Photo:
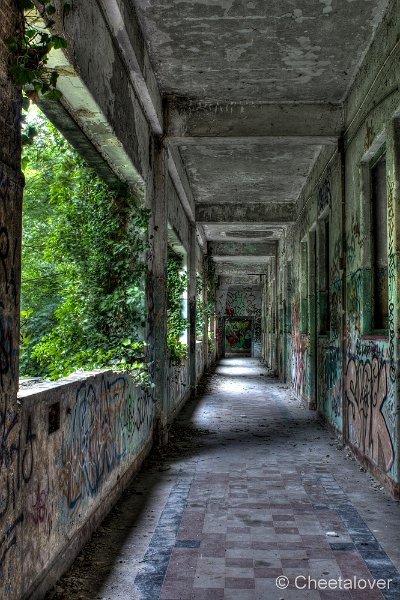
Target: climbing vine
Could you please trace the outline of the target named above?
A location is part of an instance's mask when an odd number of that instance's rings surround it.
[[[144,297],[144,255],[146,248],[148,212],[141,208],[141,192],[131,193],[125,186],[118,184],[111,187],[101,180],[48,121],[39,113],[32,120],[38,132],[31,145],[24,147],[26,185],[24,193],[22,285],[22,341],[21,374],[28,376],[42,376],[54,379],[76,370],[109,367],[133,371],[141,382],[147,379],[144,362],[143,328],[145,324]]]
[[[59,73],[48,65],[48,58],[51,50],[67,47],[67,41],[59,35],[51,32],[51,28],[55,23],[52,17],[56,12],[56,8],[52,2],[43,2],[40,16],[32,0],[18,0],[19,7],[24,10],[24,30],[22,35],[9,37],[5,42],[10,52],[9,73],[15,84],[22,87],[25,97],[25,108],[31,98],[36,102],[41,94],[49,100],[58,100],[62,94],[56,87]],[[70,12],[70,3],[65,2],[62,9],[64,17]]]
[[[203,297],[203,276],[196,272],[196,340],[202,340],[204,336],[204,331],[205,323],[207,316],[207,308],[204,302]]]
[[[182,296],[187,289],[188,281],[187,273],[183,269],[183,258],[170,247],[168,251],[167,274],[167,344],[170,360],[173,364],[180,364],[183,359],[187,356],[187,345],[180,340],[187,329],[188,325],[188,321],[183,315],[183,301]]]
[[[210,254],[207,254],[204,259],[203,267],[204,271],[204,284],[207,290],[207,302],[204,310],[208,317],[210,322],[211,322],[210,318],[215,315],[216,305],[216,300],[217,278],[215,268],[215,264]],[[208,335],[208,348],[211,355],[215,350],[215,345],[214,332],[209,330]]]

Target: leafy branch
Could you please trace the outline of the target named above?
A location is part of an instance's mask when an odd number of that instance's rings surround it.
[[[79,369],[109,368],[131,372],[140,385],[150,385],[143,334],[146,318],[144,302],[145,253],[148,248],[147,233],[149,210],[140,207],[143,203],[142,190],[132,191],[123,183],[111,187],[99,178],[40,111],[31,111],[30,121],[38,132],[31,145],[25,146],[24,153],[26,158],[23,220],[21,313],[22,329],[21,372],[22,376],[38,376],[56,379]]]
[[[19,7],[24,10],[24,32],[22,36],[12,36],[5,40],[6,45],[10,53],[9,73],[15,84],[22,87],[26,98],[24,108],[27,108],[30,99],[37,101],[40,94],[50,100],[59,100],[62,95],[56,88],[59,73],[48,65],[48,58],[51,50],[67,47],[67,41],[59,35],[49,31],[55,23],[52,17],[56,12],[55,6],[50,2],[44,2],[39,18],[35,5],[32,0],[19,0]],[[63,6],[63,16],[70,12],[70,4],[66,3]],[[42,20],[45,24],[43,27]]]
[[[175,253],[173,249],[169,247],[168,252],[167,275],[167,346],[171,363],[178,366],[187,355],[187,345],[183,343],[180,339],[183,334],[187,329],[188,325],[188,321],[182,315],[182,296],[187,288],[188,282],[187,274],[183,270],[183,260],[181,256]]]

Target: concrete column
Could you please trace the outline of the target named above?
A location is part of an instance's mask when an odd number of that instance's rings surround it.
[[[188,259],[188,272],[189,276],[188,293],[188,299],[189,336],[189,377],[191,393],[194,394],[196,391],[196,229],[195,225],[191,223],[190,226],[190,243]]]
[[[2,498],[0,505],[0,553],[2,560],[0,579],[0,598],[19,599],[22,583],[22,548],[21,544],[23,515],[22,502],[26,480],[22,465],[24,458],[23,437],[25,433],[22,429],[20,408],[17,402],[18,377],[19,333],[21,256],[23,178],[20,165],[21,155],[20,134],[21,94],[8,77],[8,54],[3,40],[22,31],[22,18],[16,2],[6,1],[0,6],[0,208],[0,494]]]
[[[209,320],[208,312],[206,312],[205,316],[203,334],[203,346],[204,366],[206,370],[209,365],[209,344],[208,340]],[[204,270],[202,275],[203,287],[203,305],[207,310],[208,300],[208,294],[207,281]]]
[[[316,249],[316,229],[314,228],[308,233],[308,322],[309,344],[309,358],[308,367],[309,371],[308,376],[309,385],[308,396],[308,408],[315,411],[317,407],[317,277],[316,268],[317,264]]]
[[[166,443],[167,439],[168,398],[167,385],[168,358],[166,341],[167,327],[167,255],[168,251],[167,240],[168,231],[166,186],[167,178],[167,168],[166,151],[161,139],[157,137],[152,140],[152,169],[147,191],[147,204],[151,211],[149,226],[149,241],[150,245],[148,265],[147,290],[148,328],[147,342],[148,346],[148,356],[151,366],[151,373],[154,384],[154,397],[156,418],[155,429],[155,439],[159,444]]]

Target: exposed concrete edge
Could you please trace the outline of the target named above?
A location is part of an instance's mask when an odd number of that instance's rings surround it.
[[[51,589],[72,564],[82,548],[90,539],[95,531],[114,506],[128,485],[131,479],[139,470],[145,459],[148,455],[153,445],[153,431],[151,431],[149,438],[139,454],[113,487],[107,493],[99,504],[83,525],[59,552],[56,556],[31,586],[29,590],[22,596],[21,600],[42,600],[49,589]]]
[[[207,241],[203,226],[197,222],[196,227],[196,235],[198,243],[203,254],[207,254]]]
[[[319,102],[262,102],[258,103],[248,102],[229,103],[225,102],[215,103],[194,101],[181,98],[179,99],[168,97],[165,101],[165,120],[166,136],[169,141],[174,139],[180,143],[187,138],[199,138],[210,137],[210,133],[215,138],[268,137],[311,137],[320,139],[322,143],[330,143],[341,134],[344,122],[343,103],[334,104]]]
[[[174,186],[181,205],[184,212],[190,223],[194,223],[195,218],[194,213],[195,211],[193,199],[191,195],[190,188],[186,187],[189,185],[187,181],[183,182],[182,170],[180,169],[181,173],[179,173],[177,165],[178,159],[169,152],[168,153],[168,171],[172,182]]]
[[[381,483],[388,492],[392,495],[395,500],[400,500],[400,483],[393,480],[376,465],[367,457],[362,454],[359,449],[354,446],[348,441],[345,442],[346,447],[350,450],[360,464],[367,469],[370,474]]]
[[[140,49],[143,54],[143,68],[141,68],[137,54],[124,24],[124,16],[117,0],[96,0],[99,6],[103,12],[111,33],[122,54],[129,76],[137,97],[148,120],[155,134],[161,135],[163,131],[163,125],[162,102],[157,83],[145,45]]]
[[[39,103],[39,107],[51,122],[61,133],[76,151],[80,154],[102,179],[111,184],[115,183],[120,180],[117,175],[112,169],[98,150],[66,109],[60,102],[49,101],[42,98]]]

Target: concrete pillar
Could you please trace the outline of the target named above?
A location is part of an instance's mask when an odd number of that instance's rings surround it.
[[[21,93],[10,80],[8,74],[8,54],[3,40],[22,31],[22,18],[16,3],[5,0],[0,7],[0,209],[0,497],[0,555],[2,559],[0,579],[0,597],[13,599],[19,597],[22,583],[21,543],[23,515],[22,508],[22,498],[24,483],[22,468],[23,455],[20,407],[17,403],[18,377],[19,331],[21,253],[23,177],[21,171],[20,121],[21,109]]]
[[[203,345],[204,367],[206,370],[209,365],[209,344],[208,340],[209,322],[209,317],[208,312],[206,309],[205,314],[203,334]],[[208,295],[207,278],[203,269],[202,279],[203,283],[203,306],[207,309],[208,307]]]
[[[191,223],[190,226],[190,243],[188,259],[188,270],[189,278],[188,291],[189,309],[188,313],[189,325],[189,372],[190,390],[193,395],[196,391],[196,229],[195,225]]]
[[[308,408],[315,411],[317,407],[317,274],[316,270],[317,266],[316,245],[316,229],[314,228],[308,233],[308,316],[309,347],[308,378],[309,383],[308,398]]]
[[[161,139],[157,137],[152,140],[152,169],[147,191],[147,205],[151,211],[149,226],[149,240],[150,246],[148,264],[147,291],[148,325],[148,334],[147,338],[148,350],[148,356],[151,366],[152,381],[154,382],[154,397],[156,418],[155,425],[155,439],[160,444],[167,443],[167,430],[168,406],[167,383],[168,358],[166,341],[167,327],[167,260],[168,248],[167,241],[168,231],[166,186],[167,178],[167,167],[166,150]]]

